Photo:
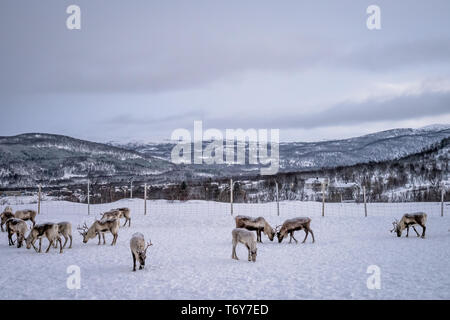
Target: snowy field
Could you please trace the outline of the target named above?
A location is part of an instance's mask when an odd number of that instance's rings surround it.
[[[234,221],[230,214],[229,204],[195,201],[184,203],[160,201],[148,201],[148,215],[143,215],[143,200],[123,200],[116,203],[91,206],[91,213],[88,217],[86,205],[55,201],[44,201],[38,222],[71,221],[74,227],[73,249],[66,249],[62,255],[54,248],[47,254],[8,246],[6,233],[0,233],[0,299],[245,299],[450,299],[450,206],[445,204],[445,217],[440,217],[440,203],[368,204],[368,217],[364,217],[364,206],[356,204],[326,204],[326,217],[321,217],[321,203],[284,202],[280,204],[280,217],[276,211],[276,204],[234,204],[234,214],[264,216],[273,227],[292,217],[310,216],[317,243],[294,244],[271,242],[263,235],[263,244],[258,244],[258,255],[256,263],[246,261],[247,251],[242,245],[238,246],[239,261],[231,260],[231,231],[234,227]],[[106,234],[107,245],[98,246],[96,238],[84,245],[75,227],[85,222],[91,224],[103,211],[124,206],[130,207],[132,211],[131,227],[121,227],[116,247],[109,246],[113,236]],[[403,213],[423,211],[428,214],[427,239],[418,239],[412,229],[409,238],[398,238],[389,232],[394,218],[400,218]],[[129,247],[129,240],[134,232],[141,232],[155,244],[148,251],[147,265],[144,271],[132,272],[132,260]],[[81,290],[67,289],[67,266],[76,265],[81,268]],[[367,289],[367,267],[377,265],[381,271],[381,290]],[[37,205],[31,199],[11,199],[14,210],[27,208],[36,209]],[[304,234],[302,230],[295,235],[299,241],[303,240]],[[47,240],[43,240],[43,248],[47,248]]]

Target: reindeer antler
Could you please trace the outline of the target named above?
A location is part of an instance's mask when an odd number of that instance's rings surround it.
[[[395,218],[393,223],[392,221],[392,223],[394,227],[390,232],[392,232],[390,233],[394,232],[398,225],[398,220],[396,219]]]
[[[282,226],[281,225],[277,225],[279,226],[276,226],[275,231],[277,234],[279,232]]]
[[[87,230],[89,229],[86,223],[85,221],[82,227],[78,226],[77,229],[78,230],[82,232],[78,232],[82,235],[86,234]]]

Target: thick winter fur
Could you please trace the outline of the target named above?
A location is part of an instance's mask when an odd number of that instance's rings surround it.
[[[102,220],[110,220],[116,218],[120,220],[121,218],[125,218],[125,222],[123,226],[126,226],[127,222],[129,227],[131,226],[131,218],[130,209],[128,208],[117,208],[119,209],[114,209],[108,212],[104,213],[104,214],[101,219]]]
[[[110,232],[113,236],[113,240],[111,245],[115,245],[117,240],[120,223],[118,219],[113,219],[109,220],[96,220],[89,229],[85,224],[82,229],[78,228],[81,232],[80,233],[83,237],[83,243],[87,243],[91,239],[98,235],[99,240],[98,245],[102,244],[101,243],[101,235],[103,238],[103,244],[106,244],[105,239],[105,233]]]
[[[406,214],[404,215],[400,221],[400,222],[396,221],[392,224],[394,224],[394,229],[390,232],[396,231],[398,237],[401,237],[402,233],[404,229],[407,229],[407,232],[406,237],[410,236],[409,235],[409,228],[412,227],[416,233],[418,237],[420,236],[416,229],[415,230],[415,225],[418,225],[422,227],[422,233],[421,237],[425,239],[426,226],[427,218],[427,214],[422,212],[417,212],[419,213]]]
[[[54,243],[54,242],[58,241],[60,246],[60,253],[63,253],[61,238],[59,236],[59,229],[58,224],[54,223],[45,223],[41,224],[37,224],[33,227],[26,240],[27,249],[30,249],[32,245],[36,252],[41,252],[42,237],[46,237],[50,243],[45,253],[49,253],[50,248]],[[39,251],[34,244],[37,239],[39,239]]]
[[[2,233],[3,232],[5,232],[4,228],[3,227],[8,219],[14,218],[15,217],[14,215],[11,207],[6,207],[4,211],[0,214],[1,220],[1,225],[0,225]]]
[[[314,243],[315,241],[313,232],[310,227],[311,219],[307,217],[300,217],[296,218],[290,219],[284,222],[280,230],[277,234],[278,240],[280,244],[286,235],[290,234],[290,243],[293,238],[297,244],[298,242],[294,236],[294,232],[300,230],[304,230],[306,234],[304,239],[302,243],[306,243],[305,242],[310,232],[312,236],[312,242]]]
[[[236,254],[236,247],[238,243],[242,243],[247,247],[248,251],[248,261],[256,262],[257,250],[256,241],[255,237],[253,233],[245,229],[237,228],[232,231],[232,259],[239,260]]]
[[[130,247],[132,255],[133,261],[133,271],[136,271],[136,260],[139,261],[140,267],[139,265],[139,270],[144,269],[145,265],[146,255],[148,247],[152,246],[151,240],[150,242],[146,244],[145,239],[143,234],[139,233],[134,233],[130,241]]]
[[[6,229],[8,234],[8,238],[9,244],[10,246],[14,245],[14,241],[12,239],[13,234],[16,234],[17,238],[17,248],[20,248],[25,238],[25,235],[28,229],[27,224],[23,220],[15,218],[11,218],[6,221]]]
[[[15,215],[15,219],[16,218],[26,221],[29,220],[32,222],[33,226],[34,227],[36,223],[35,221],[36,213],[37,215],[36,211],[27,209],[28,210],[22,210],[16,211]]]
[[[72,248],[72,224],[69,222],[62,222],[58,223],[58,229],[59,235],[64,237],[65,241],[63,246],[63,250],[65,248],[68,241],[70,238],[70,242],[69,249]]]
[[[235,217],[236,228],[244,228],[251,231],[256,231],[257,238],[257,242],[262,242],[261,236],[261,232],[267,235],[271,242],[273,240],[275,235],[275,231],[263,217],[256,218],[245,216],[240,215]]]

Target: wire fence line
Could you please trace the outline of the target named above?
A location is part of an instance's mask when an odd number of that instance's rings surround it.
[[[233,216],[241,215],[254,216],[277,216],[281,217],[306,216],[315,217],[326,216],[347,216],[356,217],[375,216],[389,215],[397,217],[407,213],[424,212],[431,216],[446,216],[450,207],[450,202],[412,202],[386,203],[374,202],[370,203],[344,202],[308,201],[287,201],[259,203],[233,203],[233,215],[231,211],[231,203],[223,202],[196,200],[183,201],[173,200],[145,200],[141,198],[125,198],[111,203],[91,204],[76,202],[72,202],[42,195],[40,202],[37,195],[29,196],[11,196],[0,198],[0,211],[10,205],[15,210],[25,209],[40,210],[39,214],[45,216],[46,212],[56,212],[62,215],[69,214],[78,214],[98,219],[106,212],[121,207],[128,207],[134,215],[146,215],[150,217],[154,215],[163,215],[168,212],[174,214],[185,215],[206,214],[210,213]]]

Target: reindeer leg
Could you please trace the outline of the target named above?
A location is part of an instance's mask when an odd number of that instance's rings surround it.
[[[131,218],[128,219],[129,227],[131,227]]]
[[[63,253],[63,249],[61,237],[60,239],[59,235],[55,241],[54,239],[55,243],[58,243],[59,241],[60,253],[61,254]]]
[[[123,226],[121,227],[125,227],[128,221],[127,220],[126,218],[125,221],[125,222]]]
[[[298,243],[298,242],[296,238],[294,236],[294,230],[292,233],[292,237],[296,243],[297,245]]]
[[[306,228],[305,230],[305,237],[302,243],[302,244],[305,243],[308,236],[309,232]]]
[[[237,243],[233,240],[232,255],[232,259],[239,260],[236,253],[236,247]]]
[[[98,239],[99,237],[98,245],[102,244],[101,243],[101,234],[102,233],[98,232]]]
[[[415,232],[418,238],[419,236],[420,238],[420,235],[417,231],[414,225],[413,227],[412,227]]]
[[[424,225],[422,225],[423,230],[422,235],[422,236],[420,237],[425,238],[426,226]]]
[[[407,232],[406,237],[410,236],[409,235],[409,226],[407,226]]]
[[[132,250],[131,250],[133,261],[133,272],[137,271],[136,270],[136,258]]]
[[[63,247],[64,250],[68,241],[68,237],[64,236],[65,241]]]
[[[102,233],[103,241],[103,245],[107,244],[106,243],[105,237],[105,233]]]
[[[38,253],[42,253],[41,252],[42,238],[43,237],[39,238],[39,249]]]
[[[48,247],[46,251],[44,252],[47,253],[48,253],[50,248],[54,242],[53,238],[52,241],[51,239]]]
[[[70,245],[69,247],[71,250],[72,246],[72,235],[69,235],[70,241]]]
[[[311,233],[312,237],[312,243],[316,242],[315,241],[313,232],[310,228],[309,231]]]
[[[292,241],[292,232],[288,233],[290,234],[290,239],[289,243],[293,242]]]

